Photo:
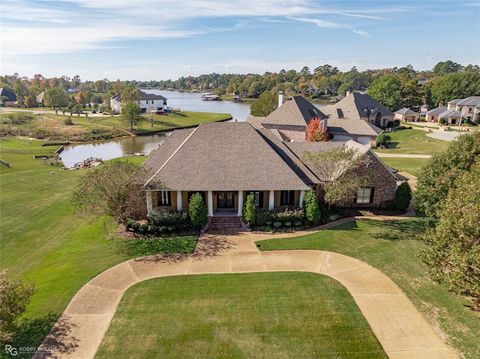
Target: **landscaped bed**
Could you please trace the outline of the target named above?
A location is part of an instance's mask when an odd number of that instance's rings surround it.
[[[347,290],[333,279],[312,273],[279,273],[179,276],[150,280],[138,284],[129,289],[122,299],[96,357],[101,358],[127,357],[190,358],[386,358],[384,351]]]
[[[333,229],[320,231],[310,235],[291,238],[281,238],[256,242],[261,250],[299,249],[332,251],[361,259],[382,271],[398,284],[430,323],[443,337],[448,336],[448,342],[467,358],[477,358],[480,351],[480,342],[477,337],[480,332],[480,316],[471,309],[467,300],[461,296],[448,291],[445,285],[437,284],[431,281],[427,275],[427,269],[419,257],[424,245],[417,237],[429,225],[429,220],[425,218],[413,218],[399,221],[360,220],[338,226]]]

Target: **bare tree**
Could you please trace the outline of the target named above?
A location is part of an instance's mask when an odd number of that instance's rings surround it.
[[[303,156],[304,161],[308,163],[313,168],[315,173],[319,176],[322,181],[325,202],[331,205],[336,205],[343,204],[352,199],[361,187],[366,186],[370,178],[369,172],[365,170],[370,165],[370,158],[366,155],[355,149],[347,147],[343,147],[324,152],[305,152]]]

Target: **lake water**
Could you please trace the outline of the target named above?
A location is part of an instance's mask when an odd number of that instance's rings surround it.
[[[59,155],[62,161],[67,168],[73,167],[74,164],[82,161],[90,157],[95,157],[107,160],[134,154],[135,153],[149,154],[153,150],[166,139],[168,134],[156,134],[158,135],[127,137],[129,138],[119,138],[106,141],[92,143],[71,145],[65,147],[64,151]],[[200,93],[189,93],[174,91],[146,90],[144,92],[160,94],[168,99],[168,105],[172,107],[187,111],[206,112],[231,113],[233,120],[241,121],[245,121],[250,113],[250,105],[243,103],[237,103],[230,101],[202,101]]]

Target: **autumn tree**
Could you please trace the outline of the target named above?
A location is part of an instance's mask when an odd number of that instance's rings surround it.
[[[319,118],[312,118],[308,124],[306,128],[306,141],[309,142],[322,142],[329,141],[329,136],[326,128],[322,123]]]
[[[304,161],[310,165],[322,181],[325,202],[331,205],[339,205],[347,203],[352,200],[360,188],[366,186],[370,179],[369,171],[362,170],[370,164],[370,158],[354,149],[347,147],[343,147],[323,152],[304,152],[303,157]]]

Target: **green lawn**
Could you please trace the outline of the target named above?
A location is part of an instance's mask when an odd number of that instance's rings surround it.
[[[421,172],[422,167],[425,166],[429,159],[407,158],[382,158],[382,161],[386,163],[387,165],[396,169],[400,171],[404,171],[409,173],[417,177]]]
[[[427,137],[427,132],[422,130],[412,129],[405,129],[387,133],[391,138],[391,143],[389,148],[384,150],[384,149],[379,150],[376,152],[404,154],[434,154],[442,152],[448,147],[449,143],[450,142]]]
[[[426,268],[418,256],[424,244],[415,238],[422,232],[427,224],[427,219],[418,218],[385,222],[370,220],[362,220],[342,225],[330,230],[320,231],[314,234],[302,237],[277,239],[257,242],[263,250],[294,249],[316,249],[332,251],[358,258],[381,270],[400,286],[434,328],[438,328],[449,337],[448,341],[467,358],[480,358],[480,342],[477,337],[480,332],[480,314],[472,311],[468,306],[468,302],[463,298],[448,291],[445,286],[433,283],[426,275]]]
[[[333,279],[312,273],[274,273],[180,276],[150,280],[138,284],[129,289],[123,297],[96,357],[101,358],[301,358],[387,358],[382,348],[347,290]]]
[[[29,141],[17,139],[0,139],[0,158],[9,162],[12,167],[8,168],[0,165],[0,202],[1,218],[0,265],[2,269],[8,268],[9,278],[21,278],[34,281],[36,290],[25,316],[25,330],[18,339],[16,343],[26,346],[37,345],[43,338],[57,317],[64,309],[75,293],[89,280],[99,273],[117,263],[140,254],[150,254],[154,252],[191,252],[195,245],[196,237],[180,237],[173,243],[171,238],[136,242],[116,238],[117,225],[111,218],[87,218],[76,215],[71,202],[71,193],[77,181],[85,170],[67,171],[45,164],[43,160],[32,160],[32,154],[48,153],[56,147],[41,147],[41,141],[35,140]]]
[[[20,114],[30,114],[34,119],[21,124],[11,124],[9,118],[9,114],[5,113],[0,113],[0,134],[23,136],[38,138],[47,138],[77,141],[85,141],[131,135],[130,124],[126,122],[122,116],[85,117],[85,115],[72,115],[73,125],[66,125],[65,120],[70,116],[65,116],[60,113],[57,115],[51,113],[39,114],[34,114],[31,112],[21,112]],[[225,113],[193,112],[184,111],[165,115],[143,115],[143,120],[136,128],[136,132],[142,134],[169,130],[177,128],[195,126],[201,123],[230,120],[232,115]]]

